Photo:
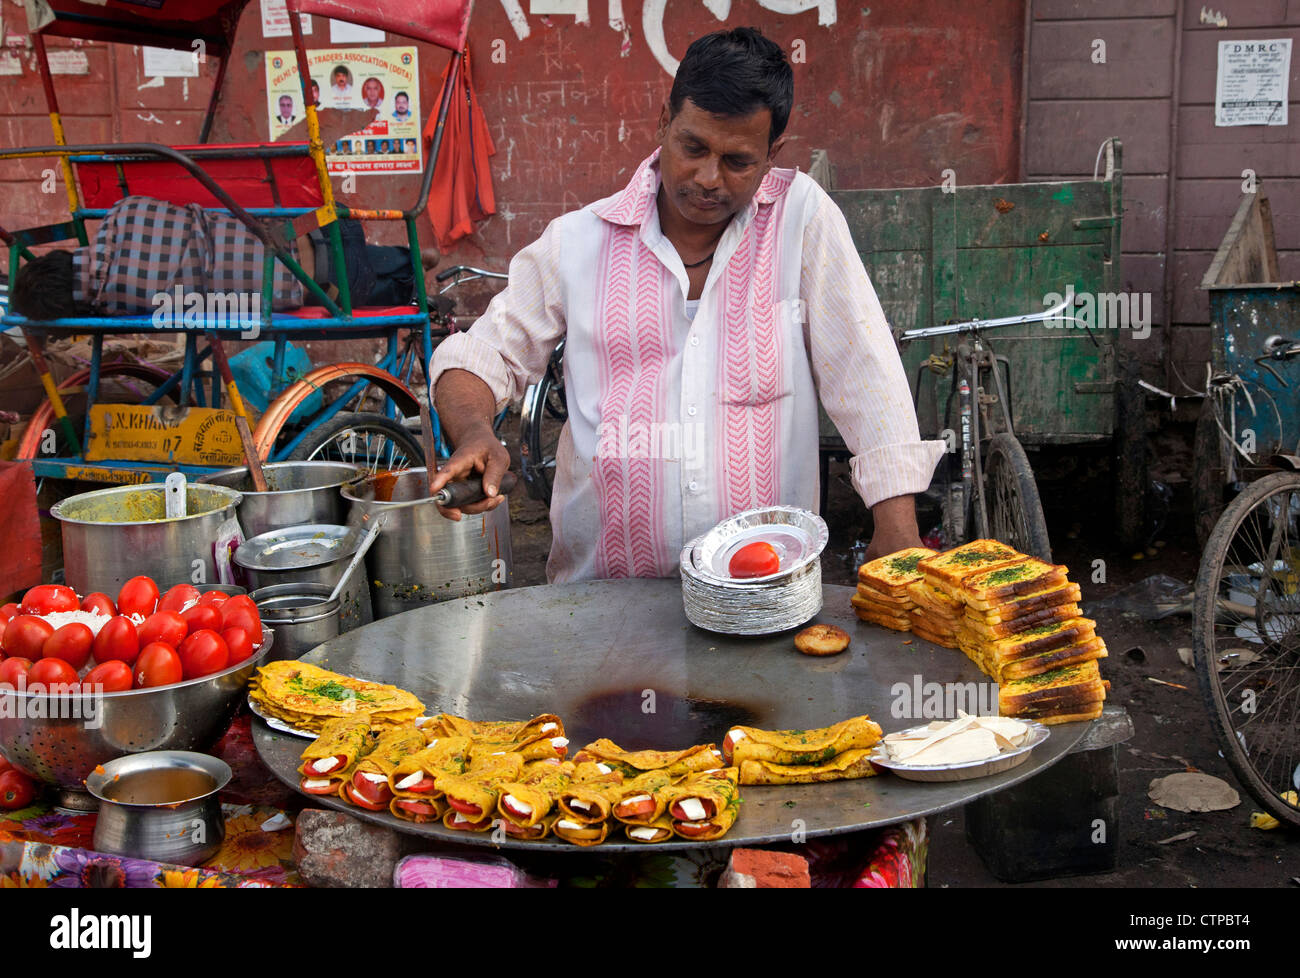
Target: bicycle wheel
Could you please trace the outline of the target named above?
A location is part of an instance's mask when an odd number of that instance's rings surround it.
[[[350,462],[371,472],[419,467],[425,464],[424,454],[418,438],[397,422],[379,414],[342,412],[309,433],[290,455],[293,460],[321,460]]]
[[[1227,469],[1224,459],[1224,437],[1216,421],[1218,410],[1217,401],[1212,397],[1207,397],[1202,403],[1194,433],[1192,490],[1194,527],[1198,545],[1204,550],[1225,506],[1227,483]]]
[[[548,414],[555,418],[550,405],[558,398],[563,405],[563,391],[557,393],[554,375],[549,370],[538,384],[530,385],[525,394],[521,411],[520,453],[521,459],[521,470],[527,491],[530,496],[549,505],[551,501],[559,436],[562,426],[558,421],[546,419]]]
[[[992,537],[1021,552],[1046,561],[1051,561],[1051,548],[1038,490],[1028,459],[1019,441],[1013,435],[1003,432],[991,438],[984,464],[984,504],[987,508],[989,532]]]
[[[1282,793],[1300,787],[1300,581],[1300,473],[1280,473],[1258,480],[1226,507],[1205,548],[1196,584],[1193,611],[1195,660],[1203,698],[1212,717],[1223,755],[1242,785],[1271,815],[1294,826],[1300,826],[1300,810],[1284,801]]]

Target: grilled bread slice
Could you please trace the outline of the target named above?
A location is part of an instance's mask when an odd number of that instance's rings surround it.
[[[917,565],[925,580],[955,599],[962,600],[961,584],[964,579],[973,575],[1031,559],[998,541],[989,539],[979,539],[931,557],[923,558]]]
[[[944,591],[921,579],[907,586],[907,594],[914,604],[919,607],[924,607],[946,616],[957,616],[963,614],[963,605],[961,601],[950,596]]]
[[[1051,725],[1082,721],[1089,721],[1095,719],[1101,715],[1104,709],[1104,701],[1099,700],[1092,703],[1079,704],[1058,710],[1054,710],[1035,713],[1025,713],[1017,714],[1017,718],[1034,720],[1045,725]]]
[[[1062,586],[1068,583],[1068,568],[1064,565],[1054,565],[1032,558],[1027,558],[1020,562],[984,570],[963,577],[961,584],[964,599],[967,604],[987,609],[995,603],[1011,599],[1018,595],[1025,595],[1045,590],[1054,586]]]
[[[855,615],[861,620],[897,631],[911,631],[911,622],[906,616],[898,617],[884,615],[859,608],[854,608]]]
[[[969,614],[963,616],[961,624],[981,640],[990,641],[1015,635],[1044,624],[1079,617],[1082,609],[1076,604],[1068,604],[1040,610],[1015,619],[990,623]]]
[[[1100,676],[1097,663],[1093,660],[1074,665],[1053,669],[1036,676],[1004,682],[999,689],[999,703],[1001,715],[1018,715],[1021,710],[1044,710],[1054,706],[1093,702],[1104,697],[1106,688]]]
[[[858,581],[880,592],[898,597],[905,597],[907,585],[922,578],[917,566],[921,560],[934,557],[937,551],[922,547],[905,549],[864,564],[858,569]]]
[[[910,607],[915,603],[908,594],[897,596],[883,592],[864,584],[859,583],[856,590],[856,595],[867,600],[886,605],[903,608]]]
[[[1104,643],[1100,636],[1088,641],[1072,646],[1050,650],[1024,659],[1002,664],[998,681],[1003,682],[1040,675],[1052,669],[1107,657],[1108,653]]]
[[[1078,584],[1068,582],[1051,585],[1043,589],[1007,597],[993,597],[985,600],[966,594],[965,610],[967,614],[979,615],[989,620],[999,620],[1018,617],[1036,610],[1081,601],[1081,591]]]
[[[902,605],[887,604],[879,602],[874,599],[864,597],[856,592],[850,599],[852,605],[855,609],[889,617],[907,617],[914,606],[910,604]]]
[[[1056,648],[1079,643],[1095,637],[1095,620],[1077,617],[1037,625],[1007,637],[981,643],[985,648],[986,653],[1000,661],[1011,661]],[[958,629],[959,635],[965,622]]]

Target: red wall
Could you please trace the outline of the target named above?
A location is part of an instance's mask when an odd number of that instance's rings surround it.
[[[803,59],[795,64],[796,105],[782,162],[807,169],[812,148],[828,149],[840,187],[937,185],[944,169],[953,169],[960,184],[1016,181],[1024,0],[991,0],[979,4],[934,0],[863,5],[823,0],[823,7],[792,14],[772,12],[752,0],[733,1],[723,22],[712,13],[729,5],[651,0],[650,33],[661,23],[667,52],[679,59],[692,39],[721,27],[751,24]],[[530,36],[521,40],[507,18],[503,0],[478,0],[471,31],[474,80],[499,151],[492,163],[499,212],[456,255],[501,264],[560,213],[616,191],[650,149],[659,110],[671,80],[650,48],[641,0],[622,0],[629,34],[610,29],[608,3],[589,3],[590,24],[577,24],[573,15],[534,16],[521,0]],[[119,139],[182,143],[196,140],[215,65],[209,62],[198,80],[166,79],[160,86],[141,76],[141,55],[132,47],[88,45],[90,75],[56,77],[70,140]],[[213,139],[246,141],[267,138],[263,51],[288,46],[285,38],[263,39],[256,2],[242,20]],[[39,80],[19,33],[22,77],[0,77],[0,145],[11,146],[50,141]],[[42,195],[34,166],[0,162],[0,223],[13,228],[60,219],[64,194]],[[407,206],[416,198],[414,177],[362,176],[348,201],[374,206]],[[446,53],[421,46],[422,111],[429,116]],[[327,46],[328,24],[318,21],[308,46]],[[3,8],[7,31],[15,28],[12,4]],[[771,6],[798,7],[796,0],[766,0]],[[371,230],[372,238],[387,237],[388,228]]]

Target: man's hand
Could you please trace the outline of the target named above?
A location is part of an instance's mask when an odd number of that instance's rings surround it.
[[[916,519],[914,499],[909,495],[882,500],[872,507],[874,531],[866,556],[867,562],[907,548],[922,546]]]
[[[458,522],[463,514],[473,515],[493,510],[506,499],[497,493],[499,485],[510,464],[510,455],[491,428],[495,403],[490,388],[479,377],[465,370],[453,369],[442,374],[434,394],[435,406],[446,435],[457,448],[429,485],[434,494],[451,481],[481,475],[487,499],[461,508],[439,508],[442,515]]]

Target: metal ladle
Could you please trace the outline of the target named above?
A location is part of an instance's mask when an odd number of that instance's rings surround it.
[[[381,514],[375,520],[353,557],[326,600],[328,603],[336,600],[354,571],[376,539],[386,520],[386,514]]]

